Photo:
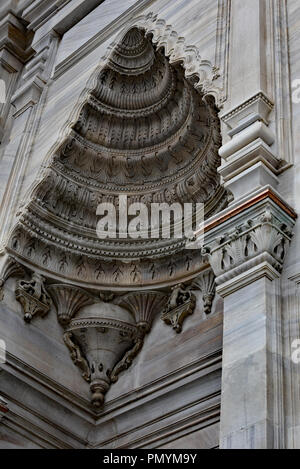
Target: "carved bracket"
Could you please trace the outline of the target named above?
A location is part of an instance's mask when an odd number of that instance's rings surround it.
[[[153,318],[156,312],[163,308],[166,300],[166,294],[158,292],[133,292],[117,297],[113,294],[101,292],[100,298],[72,285],[61,284],[49,286],[49,290],[57,309],[59,323],[66,327],[63,338],[70,353],[73,363],[81,370],[82,376],[90,385],[92,397],[92,403],[95,408],[100,408],[104,401],[104,397],[111,384],[117,382],[120,373],[128,368],[143,346],[145,334],[150,330]]]
[[[16,298],[22,306],[24,311],[24,320],[29,323],[36,315],[44,316],[48,313],[51,304],[51,300],[43,285],[44,279],[41,275],[34,273],[32,277],[31,281],[26,281],[22,280],[18,282],[18,285],[16,289]]]
[[[84,290],[80,288],[65,284],[56,284],[48,287],[48,292],[50,293],[57,310],[58,321],[63,325],[67,325],[74,316],[82,307],[93,304],[95,300],[92,295],[89,294]]]
[[[194,310],[196,302],[195,295],[190,291],[189,287],[185,287],[182,283],[173,287],[168,303],[161,317],[161,318],[167,325],[171,325],[176,332],[179,333],[182,331],[183,322],[187,316],[192,314]]]

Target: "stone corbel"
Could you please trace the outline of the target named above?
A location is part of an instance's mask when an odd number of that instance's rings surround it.
[[[123,307],[129,311],[134,315],[137,326],[141,329],[144,329],[146,333],[150,331],[153,319],[155,314],[161,310],[162,310],[166,302],[166,296],[163,292],[149,291],[141,292],[132,292],[122,296],[115,300],[114,303],[119,305]]]
[[[34,317],[39,315],[43,317],[49,312],[51,304],[51,300],[44,286],[44,278],[40,275],[34,272],[30,281],[25,281],[23,280],[19,281],[16,290],[16,298],[18,302],[22,305],[24,312],[24,320],[29,323]]]
[[[172,328],[178,333],[182,332],[183,323],[187,316],[193,314],[196,302],[195,295],[191,292],[191,288],[186,286],[182,284],[179,284],[172,288],[172,291],[167,304],[162,314],[161,319],[168,325],[172,326]]]
[[[120,373],[128,368],[143,346],[145,334],[150,330],[154,315],[165,305],[165,294],[157,292],[132,292],[118,297],[110,293],[101,292],[100,298],[72,285],[60,284],[47,287],[56,307],[59,321],[65,329],[63,339],[70,353],[73,363],[81,370],[82,376],[89,384],[92,396],[91,401],[93,406],[98,410],[103,404],[105,395],[112,384],[117,382]]]

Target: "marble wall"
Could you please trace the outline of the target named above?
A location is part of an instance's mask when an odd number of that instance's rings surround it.
[[[184,324],[183,332],[177,335],[157,317],[141,351],[131,367],[108,392],[104,412],[96,416],[89,406],[89,388],[72,362],[62,339],[62,332],[53,307],[47,317],[25,326],[20,305],[15,299],[16,278],[6,283],[4,300],[0,304],[0,338],[7,343],[7,362],[0,366],[0,395],[8,402],[9,412],[0,414],[0,448],[79,448],[90,447],[113,448],[213,448],[219,446],[221,391],[234,399],[222,408],[221,429],[223,447],[300,447],[299,366],[291,361],[292,341],[300,338],[300,314],[299,291],[300,276],[299,221],[295,222],[293,241],[287,253],[281,277],[275,281],[258,279],[225,297],[225,312],[221,293],[215,298],[211,315],[204,315],[202,297],[198,294],[196,309]],[[153,19],[153,34],[171,55],[174,36],[183,47],[178,56],[190,75],[195,75],[203,87],[213,94],[221,108],[223,147],[228,144],[231,149],[223,161],[221,174],[228,179],[229,190],[239,183],[240,200],[244,202],[267,184],[266,170],[261,170],[258,183],[249,146],[259,143],[259,152],[254,155],[274,176],[276,192],[299,214],[299,149],[300,104],[292,101],[293,82],[300,79],[299,30],[300,9],[298,0],[117,0],[67,2],[62,8],[48,9],[36,0],[9,4],[16,18],[25,17],[33,29],[21,51],[11,40],[4,42],[5,61],[11,60],[9,71],[0,64],[0,78],[9,81],[11,106],[5,110],[2,143],[0,147],[1,251],[0,266],[4,261],[4,246],[11,229],[54,152],[69,133],[113,45],[134,24],[146,24],[149,17]],[[253,439],[248,429],[267,420],[264,403],[269,388],[268,359],[273,353],[282,364],[279,389],[274,406],[285,411],[275,422],[277,439],[257,433]],[[251,133],[250,126],[258,120],[272,132],[275,139],[265,142],[265,133]],[[274,336],[269,318],[280,324],[280,346],[273,350],[268,341]],[[0,10],[0,27],[9,23],[4,3]],[[242,397],[250,400],[244,413],[236,404]],[[224,367],[222,379],[223,315],[225,314]],[[258,94],[258,104],[254,118],[251,99]],[[256,399],[252,399],[256,386],[265,383]],[[267,100],[275,106],[267,112],[262,109]],[[249,384],[255,373],[254,390]],[[6,55],[13,50],[13,59]],[[233,200],[232,211],[238,207]]]

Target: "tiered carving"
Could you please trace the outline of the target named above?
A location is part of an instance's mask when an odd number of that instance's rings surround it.
[[[23,267],[11,257],[9,256],[8,256],[3,266],[0,277],[0,301],[2,301],[4,297],[4,292],[3,288],[4,286],[6,281],[11,277],[24,277],[25,275],[25,271]]]
[[[182,331],[183,322],[187,316],[193,314],[196,302],[195,295],[191,292],[190,287],[180,284],[172,288],[172,292],[169,298],[168,303],[161,317],[161,318],[167,325],[171,325],[176,332],[179,333]]]
[[[193,287],[194,287],[202,292],[202,296],[204,309],[204,314],[210,314],[211,312],[212,306],[216,291],[215,276],[213,272],[210,270],[204,272],[197,277],[193,282]]]
[[[267,262],[280,273],[281,273],[286,252],[293,235],[292,231],[292,223],[287,224],[287,219],[282,220],[272,212],[270,207],[257,217],[251,218],[228,231],[223,236],[219,237],[212,243],[204,248],[209,257],[210,263],[217,278],[217,284],[223,283],[227,280],[260,263]]]
[[[153,43],[158,48],[163,48],[171,64],[182,63],[186,72],[186,76],[193,79],[195,83],[195,88],[199,90],[206,96],[213,96],[219,108],[221,108],[226,98],[221,76],[219,68],[206,59],[200,56],[198,49],[194,46],[187,44],[184,37],[178,35],[171,25],[166,23],[162,18],[158,18],[157,15],[151,12],[146,15],[142,15],[134,20],[134,25],[146,32],[146,36],[151,38]],[[107,58],[111,51],[110,47],[107,54]],[[113,49],[116,44],[111,45]]]
[[[202,260],[200,251],[195,252],[193,262],[184,263],[186,239],[98,239],[96,231],[98,219],[96,214],[98,203],[111,201],[117,208],[120,194],[128,195],[128,205],[137,202],[144,202],[150,211],[150,203],[171,203],[204,202],[207,216],[221,210],[227,201],[217,173],[220,160],[218,152],[221,142],[219,122],[215,105],[210,99],[203,100],[203,95],[186,79],[187,69],[192,77],[191,69],[170,64],[161,49],[157,50],[141,30],[133,27],[109,54],[106,65],[98,76],[97,85],[88,98],[71,133],[55,154],[42,180],[35,189],[30,203],[22,214],[6,248],[20,258],[25,259],[31,264],[52,272],[57,279],[66,279],[99,287],[110,287],[118,283],[123,287],[157,284],[186,276],[200,268]]]
[[[24,320],[29,323],[36,315],[44,316],[48,313],[51,304],[51,300],[43,284],[44,278],[40,275],[34,272],[30,281],[26,281],[22,280],[18,282],[16,290],[16,298],[22,306],[24,311]]]

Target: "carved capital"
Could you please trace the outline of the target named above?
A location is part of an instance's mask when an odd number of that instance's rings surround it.
[[[225,222],[206,236],[212,240],[206,243],[205,250],[212,268],[217,278],[215,283],[218,285],[222,284],[264,263],[268,264],[272,270],[281,273],[286,254],[293,235],[292,231],[295,220],[295,214],[276,198],[278,205],[269,199],[265,199],[251,208],[241,212],[239,215],[228,220],[225,215]]]

